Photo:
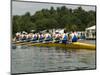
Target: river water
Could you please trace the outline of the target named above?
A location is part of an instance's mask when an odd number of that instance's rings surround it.
[[[12,53],[11,56],[12,54],[11,60],[12,58],[11,63],[12,73],[23,73],[34,72],[32,73],[39,72],[44,72],[57,71],[61,71],[76,70],[81,70],[94,69],[96,68],[95,55],[95,50],[83,50],[79,49],[81,50],[71,49],[65,49],[53,47],[33,47],[23,46],[19,46],[15,49],[12,49]],[[95,41],[89,41],[87,42],[95,44]]]

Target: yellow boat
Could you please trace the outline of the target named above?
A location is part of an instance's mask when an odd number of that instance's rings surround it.
[[[57,47],[69,49],[83,49],[92,50],[96,50],[96,46],[92,44],[88,44],[84,43],[76,42],[68,44],[56,43],[32,43],[28,42],[26,43],[16,43],[16,45],[26,45],[31,46],[44,47]]]

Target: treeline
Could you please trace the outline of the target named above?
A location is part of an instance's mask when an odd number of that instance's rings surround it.
[[[13,34],[19,31],[25,31],[30,32],[30,30],[35,30],[37,32],[44,30],[55,29],[61,28],[65,28],[68,31],[76,30],[77,31],[81,31],[85,30],[86,27],[90,27],[91,26],[96,25],[96,12],[94,11],[87,11],[83,10],[81,7],[77,7],[79,8],[73,10],[71,9],[66,8],[68,7],[63,6],[61,7],[57,7],[57,9],[54,9],[54,7],[52,7],[49,9],[43,9],[39,11],[37,11],[34,15],[30,15],[30,13],[28,12],[23,15],[20,16],[16,15],[12,17],[12,24],[13,30]]]

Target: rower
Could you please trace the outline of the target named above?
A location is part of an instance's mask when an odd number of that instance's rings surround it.
[[[30,42],[32,38],[32,33],[30,33],[26,35],[27,41],[28,42]]]
[[[39,42],[43,42],[44,36],[41,32],[38,36],[39,40]]]
[[[19,41],[20,39],[20,33],[17,32],[15,38],[16,41]]]
[[[69,31],[68,36],[68,43],[71,43],[72,41],[71,33]]]
[[[26,35],[27,34],[23,33],[21,35],[21,41],[26,41]]]
[[[66,44],[68,39],[68,37],[66,33],[66,30],[64,30],[64,33],[62,35],[62,43]]]
[[[55,43],[59,43],[60,41],[61,36],[59,32],[55,32],[54,36],[52,37],[54,37],[54,41]]]
[[[48,30],[47,32],[44,36],[44,40],[47,42],[51,41],[51,35]]]
[[[37,41],[37,37],[38,38],[36,33],[34,33],[32,37],[32,41]]]
[[[78,38],[77,37],[77,33],[73,31],[71,35],[72,39],[72,42],[77,42]]]

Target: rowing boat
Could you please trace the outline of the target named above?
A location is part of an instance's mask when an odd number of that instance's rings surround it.
[[[24,43],[16,43],[16,45],[26,45],[31,46],[44,47],[57,47],[69,49],[81,49],[94,50],[96,49],[95,45],[91,44],[82,43],[78,42],[74,42],[69,44],[55,43],[36,43],[26,42]]]

